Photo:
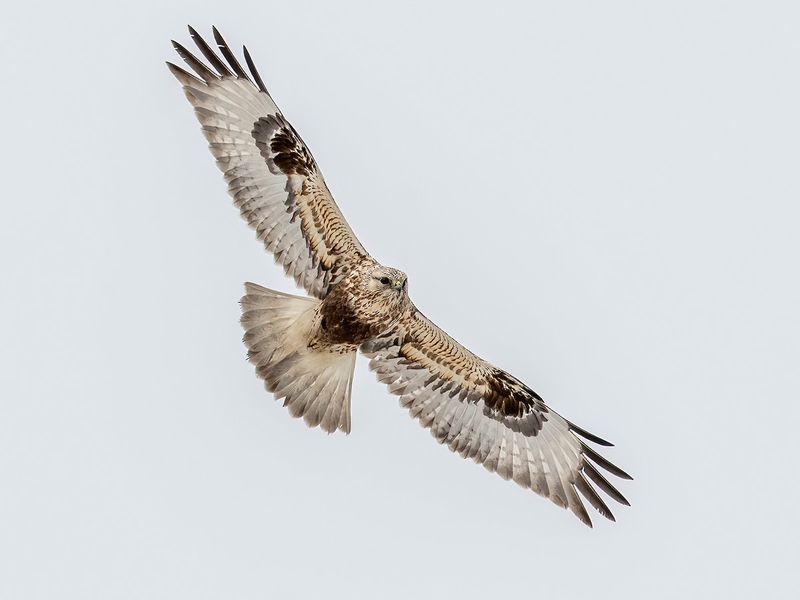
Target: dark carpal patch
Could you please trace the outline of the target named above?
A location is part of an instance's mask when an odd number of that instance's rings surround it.
[[[546,413],[546,408],[540,396],[525,384],[501,369],[493,368],[487,378],[487,382],[490,392],[485,399],[487,406],[495,410],[504,416],[520,417],[534,410]]]
[[[273,166],[285,175],[301,175],[307,177],[317,169],[313,158],[295,130],[279,113],[260,118],[254,125],[252,135],[262,156],[267,162],[269,166]]]

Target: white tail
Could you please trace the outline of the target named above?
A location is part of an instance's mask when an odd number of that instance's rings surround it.
[[[256,367],[257,375],[264,380],[267,390],[274,393],[276,399],[285,398],[284,403],[293,417],[302,417],[311,428],[319,425],[329,433],[339,429],[349,434],[351,426],[350,398],[356,351],[356,347],[338,345],[321,348],[309,347],[319,300],[281,293],[252,283],[245,283],[246,294],[241,298],[242,314],[241,322],[245,330],[244,341],[248,349],[248,358]]]

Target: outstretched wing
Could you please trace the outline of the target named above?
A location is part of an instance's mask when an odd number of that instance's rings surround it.
[[[370,365],[378,377],[422,425],[429,428],[436,439],[464,457],[469,457],[505,479],[511,479],[562,506],[567,507],[584,523],[591,526],[591,521],[578,492],[605,517],[614,521],[612,512],[598,493],[597,487],[619,503],[629,505],[623,495],[598,471],[597,466],[625,480],[631,477],[594,451],[580,437],[602,445],[612,445],[571,423],[549,408],[535,392],[510,374],[493,366],[466,349],[413,307],[404,316],[392,331],[363,344],[361,350],[371,359]]]
[[[241,214],[289,275],[311,295],[322,299],[343,273],[367,254],[338,209],[310,152],[296,131],[283,116],[268,93],[246,49],[244,54],[250,75],[244,70],[217,30],[212,30],[221,57],[190,27],[191,37],[210,66],[206,65],[178,43],[173,41],[174,47],[195,75],[167,62],[168,67],[182,85],[186,96],[194,109],[212,153],[228,184],[228,190]]]

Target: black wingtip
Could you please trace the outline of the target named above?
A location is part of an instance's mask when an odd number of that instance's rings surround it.
[[[630,480],[634,479],[630,475],[623,470],[612,463],[607,459],[602,456],[590,447],[585,444],[581,444],[581,449],[584,454],[598,465],[610,473],[623,479]]]
[[[579,472],[577,476],[574,484],[576,488],[602,516],[611,521],[616,523],[616,519],[610,509],[597,492],[591,485],[586,478],[583,472]]]
[[[214,80],[219,79],[219,75],[215,73],[198,59],[181,44],[174,40],[172,40],[172,44],[177,53],[198,76],[207,82]]]
[[[193,75],[180,67],[169,61],[166,61],[167,67],[172,74],[184,86],[190,85],[193,87],[202,86],[206,85],[204,81]]]
[[[241,66],[239,62],[222,36],[216,26],[212,26],[212,33],[219,49],[223,56],[227,61],[229,66],[237,76],[250,82],[250,80],[247,74]]]
[[[228,46],[220,32],[216,26],[212,26],[212,34],[217,45],[221,50],[228,49]]]
[[[589,432],[582,428],[569,421],[568,423],[570,430],[579,435],[585,439],[595,443],[602,446],[609,447],[613,447],[614,444]]]
[[[605,477],[604,478],[590,462],[584,460],[581,469],[599,488],[617,502],[626,506],[630,506],[629,502]]]
[[[205,40],[193,27],[189,26],[189,30],[190,36],[199,50],[214,69],[218,72],[221,77],[226,77],[233,76],[233,73],[224,62],[212,49]]]
[[[266,87],[256,67],[246,46],[243,46],[243,52],[245,59],[247,65],[255,82],[261,91],[268,94]]]

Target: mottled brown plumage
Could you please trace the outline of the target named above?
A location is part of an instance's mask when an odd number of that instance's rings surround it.
[[[360,244],[339,210],[310,151],[270,97],[246,49],[247,74],[217,30],[213,31],[221,57],[190,27],[190,33],[209,67],[176,42],[174,47],[196,75],[169,63],[194,110],[238,209],[276,260],[311,297],[293,296],[248,283],[241,304],[248,356],[268,389],[281,399],[291,414],[327,431],[351,431],[350,396],[355,353],[362,350],[378,377],[422,425],[429,428],[436,439],[457,452],[571,510],[586,524],[592,525],[580,495],[604,516],[614,518],[597,488],[619,503],[628,504],[622,495],[594,466],[624,479],[630,476],[594,451],[581,438],[603,445],[611,445],[568,421],[546,405],[540,396],[517,378],[479,358],[426,318],[410,301],[405,273],[379,264]]]
[[[388,329],[402,314],[410,304],[405,286],[394,286],[392,282],[400,281],[405,283],[406,275],[394,269],[383,267],[371,258],[364,258],[358,265],[347,273],[338,284],[333,287],[320,305],[321,324],[324,335],[334,343],[349,343],[357,345],[377,336]],[[390,280],[388,284],[380,283],[383,278]]]

